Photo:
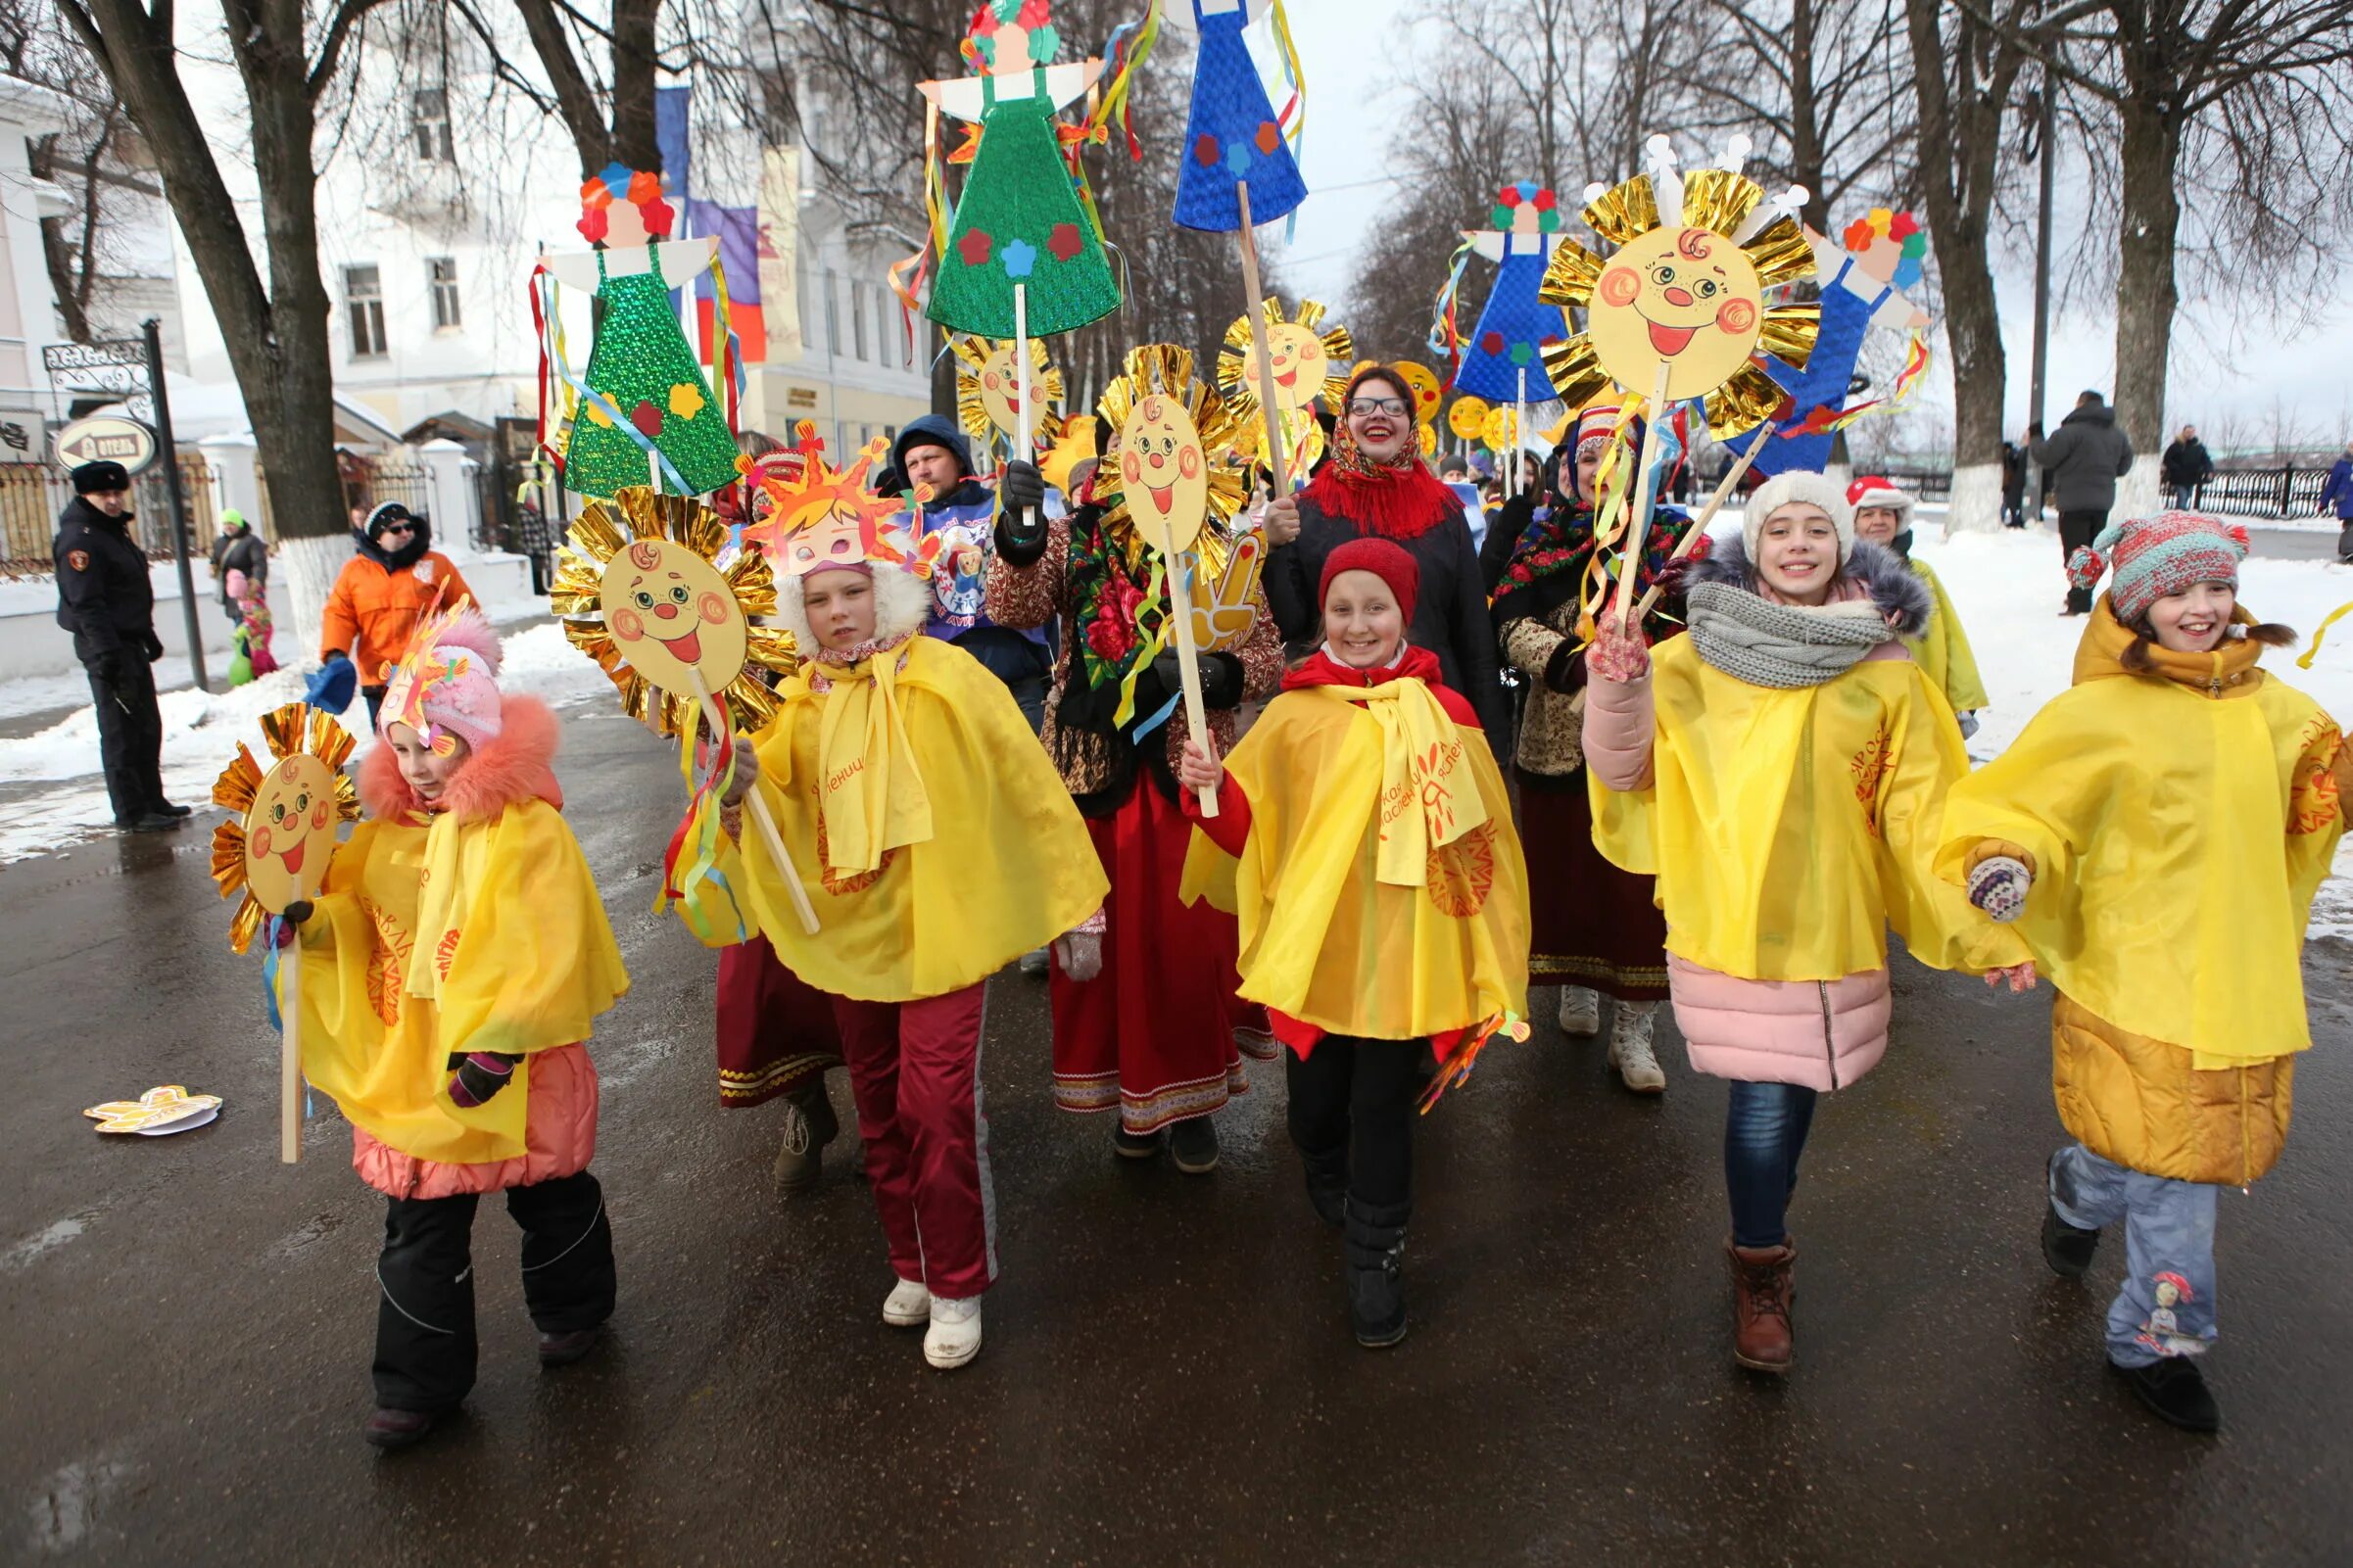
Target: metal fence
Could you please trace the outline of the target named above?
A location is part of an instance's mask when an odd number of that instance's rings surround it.
[[[2194,491],[2191,509],[2217,514],[2274,520],[2310,518],[2318,514],[2328,468],[2285,465],[2278,467],[2222,469]],[[1948,500],[1952,470],[1888,468],[1879,471],[1925,502]],[[2165,504],[2173,503],[2173,488],[2168,484],[2161,492]]]
[[[73,494],[66,469],[47,461],[0,463],[0,577],[47,576],[53,570],[53,544],[59,515]],[[131,536],[152,560],[171,559],[170,505],[165,470],[157,463],[133,480]],[[210,469],[201,451],[187,451],[178,454],[184,494],[188,502],[191,551],[200,555],[209,550],[215,528],[215,500]]]

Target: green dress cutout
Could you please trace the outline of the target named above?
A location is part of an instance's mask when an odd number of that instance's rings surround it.
[[[599,300],[604,305],[584,380],[648,437],[677,470],[692,495],[708,494],[736,481],[738,448],[671,306],[656,240],[648,240],[649,269],[640,274],[606,276],[603,250],[598,251]],[[607,499],[621,488],[649,484],[648,455],[628,432],[615,427],[597,404],[583,400],[575,414],[565,451],[563,485],[576,494]]]
[[[1013,284],[1027,285],[1027,326],[1032,338],[1081,328],[1118,309],[1121,298],[1098,233],[1083,209],[1068,166],[1062,159],[1052,103],[1046,94],[1043,68],[1033,68],[1032,97],[998,101],[994,75],[982,75],[984,108],[981,142],[955,210],[950,235],[927,308],[928,317],[950,329],[1006,341],[1015,338]]]

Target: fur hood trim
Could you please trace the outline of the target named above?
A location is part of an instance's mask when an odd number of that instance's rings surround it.
[[[493,820],[510,805],[539,798],[560,811],[564,801],[551,766],[559,743],[560,723],[541,699],[521,692],[504,695],[502,731],[477,747],[446,787],[439,807],[468,824]],[[430,810],[406,784],[393,748],[381,740],[363,755],[358,777],[359,794],[369,817],[399,823]]]
[[[876,603],[875,642],[888,645],[923,631],[930,620],[935,603],[929,583],[904,570],[878,563],[872,567]],[[803,602],[804,578],[796,575],[783,578],[777,582],[778,608],[775,620],[791,633],[801,657],[811,657],[821,644],[810,629]]]
[[[1866,541],[1856,541],[1849,558],[1841,569],[1841,580],[1860,584],[1897,633],[1908,638],[1924,633],[1933,612],[1933,595],[1924,582],[1894,552]],[[1689,568],[1686,583],[1715,583],[1755,594],[1758,582],[1742,539],[1715,540],[1707,554]]]

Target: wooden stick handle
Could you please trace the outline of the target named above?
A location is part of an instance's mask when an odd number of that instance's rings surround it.
[[[808,935],[818,934],[821,927],[798,870],[785,844],[765,799],[755,786],[746,794],[745,805],[786,886],[796,915]],[[697,667],[688,666],[695,692],[700,702],[714,738],[728,734],[725,715]]]
[[[1014,459],[1026,462],[1033,460],[1030,340],[1027,323],[1026,285],[1017,282],[1014,287],[1016,344],[1015,364],[1017,395],[1017,427]],[[1030,507],[1023,508],[1023,525],[1026,531],[1034,526]]]
[[[1760,429],[1749,448],[1727,473],[1692,523],[1670,557],[1670,564],[1687,556],[1705,536],[1708,526],[1749,470],[1774,432],[1769,420]],[[1633,617],[1637,622],[1648,616],[1662,594],[1662,588],[1655,583],[1647,592]]]
[[[285,976],[281,1001],[281,1163],[291,1164],[299,1162],[301,1147],[301,1111],[303,1091],[300,1057],[301,971],[299,938],[295,945],[281,953],[281,970]]]
[[[1266,426],[1269,468],[1273,478],[1273,494],[1278,498],[1290,493],[1280,417],[1274,399],[1270,345],[1263,312],[1263,298],[1247,180],[1235,182],[1240,223],[1238,235],[1247,300],[1245,317],[1250,327],[1262,413]]]
[[[1182,697],[1189,737],[1206,755],[1211,749],[1198,673],[1198,657],[1193,639],[1192,614],[1192,568],[1198,559],[1189,552],[1180,560],[1174,552],[1163,550],[1171,616],[1175,623]],[[1216,788],[1205,788],[1196,792],[1201,814],[1205,819],[1219,816]],[[1164,545],[1172,543],[1163,523],[1161,541]],[[1180,568],[1184,574],[1181,584],[1176,580]]]
[[[1663,423],[1672,362],[1660,362],[1650,404],[1645,411],[1647,419],[1640,456],[1636,497],[1625,537],[1620,546],[1620,565],[1613,614],[1620,633],[1627,627],[1633,598],[1632,587],[1647,546],[1656,488],[1655,466]]]

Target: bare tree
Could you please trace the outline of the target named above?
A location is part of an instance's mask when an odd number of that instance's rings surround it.
[[[1987,0],[1957,0],[1974,25],[1995,30],[2106,114],[2115,157],[2113,184],[2102,183],[2117,214],[2115,407],[2139,456],[2124,504],[2153,504],[2183,256],[2211,256],[2238,301],[2291,324],[2306,324],[2330,290],[2278,285],[2282,273],[2314,285],[2333,282],[2339,262],[2341,213],[2353,176],[2353,0],[2072,0],[2037,15],[1991,9]],[[2276,282],[2270,288],[2246,289],[2246,263],[2258,256]]]
[[[1943,0],[1904,0],[1918,116],[1916,177],[1939,272],[1955,392],[1954,473],[1948,527],[1991,530],[1999,526],[2000,467],[2006,363],[1989,250],[1993,196],[2001,172],[2002,120],[2026,57],[2015,30],[2032,10],[2033,0],[1998,0],[2003,8],[1990,21],[1968,11],[1948,10]]]
[[[327,585],[343,554],[346,524],[335,455],[329,339],[330,304],[319,272],[312,142],[319,102],[339,76],[355,30],[378,0],[337,0],[311,17],[302,0],[222,0],[220,39],[236,69],[250,127],[250,156],[259,187],[266,281],[185,78],[172,0],[58,0],[60,13],[95,62],[155,158],[165,192],[219,325],[266,476],[274,523],[294,595],[298,638],[314,638]]]
[[[65,128],[27,140],[28,173],[66,189],[75,200],[72,214],[41,217],[43,260],[66,337],[78,344],[94,341],[93,301],[107,257],[111,215],[120,195],[160,194],[142,184],[122,156],[131,137],[128,119],[113,94],[91,79],[86,53],[50,7],[37,0],[0,0],[0,71],[50,90],[68,104],[69,121]]]
[[[656,32],[662,0],[610,0],[608,17],[600,23],[567,0],[513,0],[550,86],[554,105],[578,150],[584,179],[617,161],[632,169],[661,170],[655,128],[654,97],[660,61]],[[462,8],[469,0],[452,0]]]

